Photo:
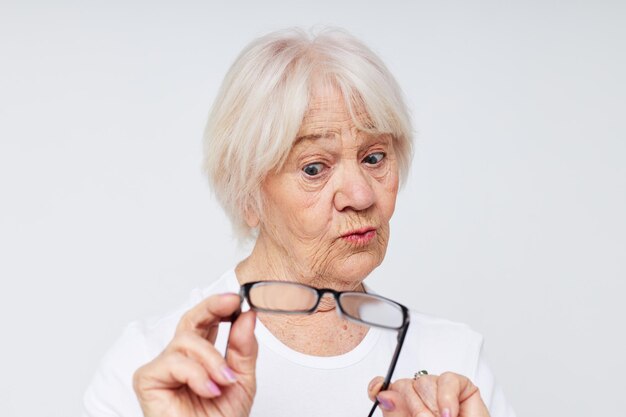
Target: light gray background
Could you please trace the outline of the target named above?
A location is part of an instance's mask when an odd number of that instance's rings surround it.
[[[128,321],[160,313],[183,302],[192,288],[207,285],[246,253],[236,246],[224,215],[211,197],[200,171],[201,135],[208,108],[228,67],[247,41],[268,31],[294,25],[334,24],[348,28],[382,56],[406,92],[419,134],[411,179],[400,195],[387,258],[369,282],[379,291],[416,309],[467,323],[485,335],[490,362],[519,416],[595,416],[623,414],[625,359],[624,327],[626,202],[625,54],[626,20],[624,2],[586,1],[380,1],[312,1],[304,2],[104,2],[1,2],[0,20],[0,416],[77,416],[82,395],[101,357]]]

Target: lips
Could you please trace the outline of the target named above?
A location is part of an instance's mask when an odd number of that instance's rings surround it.
[[[376,234],[376,228],[372,227],[365,227],[353,230],[349,232],[342,235],[341,238],[346,241],[353,243],[360,244],[366,244],[370,242],[374,238]]]

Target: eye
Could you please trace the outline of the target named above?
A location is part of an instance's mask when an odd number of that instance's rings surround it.
[[[325,166],[321,163],[314,163],[306,165],[303,169],[303,172],[308,176],[312,177],[316,176],[320,174],[324,167]]]
[[[363,160],[363,162],[371,165],[375,165],[382,161],[385,157],[385,153],[383,152],[377,152],[367,155]]]

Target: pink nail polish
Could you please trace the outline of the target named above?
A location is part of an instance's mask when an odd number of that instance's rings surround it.
[[[393,402],[391,400],[383,398],[381,398],[377,396],[377,400],[378,400],[381,407],[384,411],[393,411],[395,407],[394,406]]]
[[[230,382],[236,382],[237,380],[236,376],[232,370],[227,366],[224,366],[222,369],[222,373],[226,379]]]
[[[441,417],[450,417],[451,415],[450,409],[446,408],[442,410]]]
[[[219,388],[212,380],[208,380],[206,383],[206,385],[208,389],[213,395],[217,396],[221,395],[221,391]]]

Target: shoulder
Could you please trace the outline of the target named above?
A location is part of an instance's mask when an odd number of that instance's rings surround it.
[[[128,416],[141,415],[134,397],[132,386],[132,378],[135,371],[140,367],[149,362],[161,353],[174,336],[177,325],[184,313],[208,296],[220,293],[233,291],[233,279],[236,292],[237,285],[234,270],[229,270],[209,286],[203,289],[193,289],[187,301],[163,315],[142,320],[134,321],[127,325],[118,339],[109,349],[103,358],[84,396],[84,416]]]
[[[177,307],[161,315],[132,322],[128,325],[112,350],[110,354],[120,350],[125,352],[141,350],[151,358],[160,353],[173,337],[179,321],[185,313],[207,297],[216,294],[228,292],[237,292],[239,287],[233,269],[225,272],[221,277],[205,288],[197,288],[192,290],[187,300]]]
[[[405,343],[411,360],[418,362],[413,364],[432,373],[439,374],[446,371],[450,371],[462,374],[472,378],[475,374],[483,342],[483,336],[466,324],[411,310],[410,315],[410,324]]]
[[[448,371],[463,375],[467,377],[480,388],[481,394],[493,417],[514,417],[515,413],[506,400],[501,388],[496,382],[495,378],[486,361],[483,349],[484,338],[481,334],[465,324],[411,310],[409,329],[399,363],[404,372],[404,377],[410,377],[419,370],[426,370],[431,374],[441,374]]]
[[[412,310],[410,310],[410,329],[421,338],[440,343],[451,344],[467,344],[480,346],[483,340],[483,336],[466,324]]]
[[[239,287],[233,269],[226,272],[217,280],[210,285],[204,288],[197,288],[191,291],[187,301],[166,313],[158,316],[142,320],[135,321],[129,324],[119,340],[117,344],[125,351],[139,349],[143,345],[143,353],[152,358],[161,352],[174,336],[176,328],[180,320],[185,313],[206,298],[213,295],[228,292],[238,292]]]

